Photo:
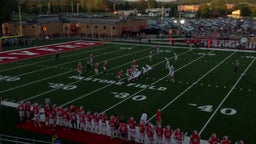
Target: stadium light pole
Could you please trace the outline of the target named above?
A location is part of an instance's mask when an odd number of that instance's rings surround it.
[[[20,35],[23,35],[22,27],[22,23],[21,19],[22,21],[21,14],[21,9],[20,4],[20,0],[19,0],[18,4],[19,16],[19,25],[20,23],[19,27],[20,31]]]

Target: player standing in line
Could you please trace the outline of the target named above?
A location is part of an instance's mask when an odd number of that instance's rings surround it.
[[[184,139],[184,137],[183,132],[179,129],[181,128],[177,128],[175,132],[174,133],[174,138],[176,142],[176,144],[182,144]]]
[[[86,118],[86,131],[89,132],[93,132],[90,130],[92,130],[91,126],[92,127],[91,123],[92,121],[92,116],[90,111],[89,110],[85,116]]]
[[[19,112],[19,116],[20,122],[23,122],[25,117],[25,104],[22,102],[21,101],[17,108]]]
[[[117,81],[118,80],[122,80],[121,79],[123,75],[123,70],[119,70],[116,76]]]
[[[196,130],[194,130],[192,135],[191,133],[190,140],[190,144],[200,144],[200,136]]]
[[[30,120],[31,116],[31,108],[30,101],[27,101],[25,104],[25,105],[26,119],[29,120]]]
[[[130,119],[128,121],[129,128],[129,132],[130,136],[129,134],[130,140],[134,142],[135,140],[135,136],[136,132],[135,134],[136,130],[135,132],[136,120],[135,122],[134,117],[130,117]]]
[[[150,122],[149,122],[146,128],[146,133],[148,138],[149,144],[153,144],[154,142],[154,137],[153,139],[154,133],[154,127],[152,123]]]
[[[239,64],[240,66],[238,59],[237,61],[236,59],[235,64],[234,72],[238,71],[239,67]]]
[[[171,144],[172,128],[171,130],[170,125],[167,125],[165,129],[164,128],[164,132],[165,144]]]
[[[85,111],[83,110],[79,115],[79,125],[80,123],[79,128],[79,129],[83,131],[85,130]]]
[[[99,119],[98,112],[94,112],[93,119],[93,130],[92,131],[97,134],[99,134]]]
[[[82,69],[82,65],[80,61],[79,63],[78,61],[77,70],[78,73],[79,79],[83,71]]]
[[[75,112],[71,112],[70,120],[71,120],[72,127],[73,129],[77,129],[77,120],[76,113]]]
[[[69,118],[70,120],[69,112],[67,108],[66,107],[63,111],[63,123],[64,129],[69,129]]]
[[[143,109],[142,114],[140,119],[140,123],[144,124],[145,125],[146,125],[147,119],[147,114]]]
[[[139,125],[139,143],[144,143],[145,139],[145,124],[141,123]]]
[[[99,66],[99,64],[97,63],[95,63],[94,70],[95,75],[98,75],[99,70],[98,72]]]
[[[157,125],[161,125],[162,123],[161,109],[158,109],[156,113],[156,123]]]
[[[107,72],[108,62],[109,61],[104,61],[103,66],[103,73],[106,73]]]
[[[62,106],[60,106],[59,108],[58,106],[57,113],[57,125],[62,126],[64,126],[63,115],[63,110],[64,110]]]
[[[210,144],[218,144],[219,143],[219,139],[215,133],[212,133],[212,134],[208,141],[209,143]]]
[[[111,134],[111,140],[114,136],[115,138],[115,117],[112,115],[110,118],[109,122]]]
[[[129,140],[127,139],[128,135],[128,131],[127,124],[123,121],[125,120],[120,120],[120,130],[119,128],[120,134],[120,138],[125,141]]]
[[[157,135],[156,140],[156,144],[162,144],[163,142],[163,129],[161,125],[162,124],[158,124],[158,125],[155,131],[156,131],[156,137]]]
[[[33,112],[35,123],[35,127],[39,126],[40,127],[41,127],[40,120],[40,107],[38,103],[35,103],[33,107]]]
[[[100,128],[100,132],[102,135],[106,135],[106,121],[107,117],[104,111],[99,117],[100,119],[100,124],[101,122],[100,126],[101,124]]]

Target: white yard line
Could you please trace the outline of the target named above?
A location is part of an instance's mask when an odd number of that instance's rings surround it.
[[[65,72],[55,75],[42,79],[28,83],[14,87],[11,88],[6,90],[0,91],[0,93],[8,92],[9,91],[19,88],[30,85],[36,83],[46,80],[56,77],[72,72],[76,71],[75,70],[72,70]],[[118,58],[134,54],[135,53],[143,51],[150,49],[149,47],[148,49],[146,49],[142,50],[127,54],[112,58],[108,59],[108,61],[115,59],[119,59]],[[47,68],[43,68],[43,70],[48,69],[48,66]],[[105,61],[106,60],[99,62],[100,63]],[[52,66],[55,67],[57,66]],[[111,53],[110,51],[109,53]],[[76,61],[78,61],[77,59]]]
[[[144,88],[140,90],[135,93],[134,93],[128,97],[117,103],[101,112],[102,114],[102,112],[106,112],[110,110],[111,109],[112,109],[117,106],[124,102],[132,97],[145,90],[147,89],[145,88]],[[176,72],[186,67],[196,61],[197,61],[202,58],[206,56],[207,55],[202,55],[204,56],[201,56],[198,58],[190,62],[185,65],[184,65],[178,69],[174,71]],[[149,85],[153,85],[161,81],[167,77],[169,75],[167,75],[161,78],[156,81],[155,81],[151,84]]]
[[[0,93],[8,92],[9,91],[19,88],[30,85],[36,83],[50,79],[56,77],[72,72],[76,71],[74,70],[76,69],[65,72],[55,75],[42,79],[28,83],[14,87],[11,88],[6,90],[0,91]],[[119,58],[125,56],[133,54],[138,52],[145,51],[143,50],[139,50],[141,51],[132,52],[134,53],[127,54],[120,56],[108,59],[108,61]],[[50,67],[45,68],[37,70],[35,71],[38,71],[45,70],[50,68],[55,67],[62,65],[64,65],[62,64],[58,64],[60,65],[57,65]],[[65,64],[70,63],[71,63],[79,60],[75,60],[76,61],[72,61],[65,63],[63,64]],[[99,63],[106,61],[104,60],[105,61],[100,61]],[[150,49],[149,47],[148,49],[144,49],[146,50]],[[108,52],[108,53],[112,53],[113,51],[112,52]],[[101,55],[107,54],[105,53]],[[19,76],[20,76],[20,75],[16,75]],[[78,59],[80,60],[82,59]],[[26,74],[28,74],[27,72]],[[22,75],[24,74],[20,74]]]
[[[33,99],[42,95],[55,91],[61,88],[57,88],[55,89],[54,89],[47,91],[44,92],[28,98],[21,100],[22,101],[26,101],[32,99]],[[121,65],[116,66],[118,67],[114,67],[110,69],[109,70],[109,71],[114,70],[125,65],[130,64],[130,62],[126,63],[125,63]],[[70,85],[80,82],[80,80],[76,81],[66,84],[69,85]],[[120,56],[109,59],[107,60],[111,60],[116,59],[120,57],[124,57],[125,55],[121,55],[123,56]],[[139,60],[144,59],[149,57],[147,56],[143,57],[139,59],[136,60]],[[129,55],[139,52],[139,51],[137,51],[132,53],[126,54],[127,55],[125,56]],[[87,78],[96,76],[95,74],[90,76]],[[65,73],[67,73],[71,72],[69,71],[67,72]],[[146,50],[151,49],[149,48],[147,49]],[[140,50],[140,51],[144,51],[144,50]],[[101,73],[103,72],[99,73],[99,74],[103,74]]]
[[[108,85],[107,85],[103,87],[93,91],[84,95],[70,101],[60,106],[65,106],[79,100],[83,98],[91,95],[92,94],[97,92],[110,86],[114,84],[110,84]],[[152,66],[152,67],[160,64],[164,62],[165,62],[165,60],[160,62],[159,62],[153,65]],[[179,55],[179,56],[187,53],[191,51],[186,51],[184,52],[180,54]],[[122,80],[126,79],[127,78],[123,78]],[[173,56],[172,58],[174,58]]]
[[[45,60],[37,62],[26,64],[19,66],[9,68],[1,70],[0,72],[8,71],[9,70],[13,70],[18,68],[27,67],[25,66],[35,65],[41,63],[48,62],[49,61],[53,61],[53,59],[49,59]],[[76,55],[78,55],[90,53],[103,50],[114,47],[116,46],[110,46],[105,48],[95,50],[87,51],[80,53],[79,53],[68,55],[61,56],[61,58],[72,57]]]
[[[215,110],[210,117],[206,122],[202,128],[199,133],[201,135],[202,133],[208,125],[219,110],[220,108],[223,104],[233,91],[242,78],[252,65],[256,59],[255,57],[240,76],[238,79],[227,94]]]
[[[236,53],[237,52],[234,52],[231,54],[215,66],[201,77],[191,85],[183,91],[171,101],[165,105],[165,106],[161,108],[161,112],[162,111],[164,110],[178,99],[185,93],[189,90],[205,77],[214,70],[218,67],[228,59]],[[154,115],[148,119],[148,121],[152,120],[156,115]]]
[[[79,62],[78,61],[89,59],[87,57],[85,58],[78,59],[64,63],[62,63],[57,65],[51,66],[36,70],[25,73],[18,75],[14,75],[18,77],[22,76],[27,75],[41,71],[53,68],[58,68],[56,67],[68,64],[75,62]],[[106,54],[112,53],[118,51],[122,51],[120,50],[113,50],[115,51],[107,52],[103,53],[96,56],[94,57],[98,57]]]

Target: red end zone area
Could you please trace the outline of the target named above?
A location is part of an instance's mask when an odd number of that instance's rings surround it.
[[[16,50],[3,52],[0,53],[0,64],[2,64],[16,61],[21,60],[37,57],[42,56],[53,54],[55,54],[57,50],[60,52],[62,52],[80,49],[83,48],[87,48],[93,46],[101,45],[105,43],[97,42],[78,41],[72,41],[74,42],[69,42],[58,44],[48,45],[44,46],[34,47],[23,49]]]

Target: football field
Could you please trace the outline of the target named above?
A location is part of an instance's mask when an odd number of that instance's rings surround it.
[[[131,116],[134,116],[138,124],[143,109],[148,115],[148,121],[155,123],[155,114],[158,108],[162,110],[163,126],[170,124],[172,129],[181,128],[184,133],[191,134],[193,130],[197,130],[201,135],[202,139],[208,139],[214,131],[221,138],[225,135],[229,136],[232,142],[242,139],[248,144],[253,144],[256,128],[255,124],[256,120],[256,52],[251,52],[233,51],[209,49],[199,49],[160,45],[160,49],[158,52],[154,45],[129,43],[75,41],[73,42],[44,46],[31,49],[27,49],[17,52],[15,51],[0,53],[0,95],[4,101],[8,102],[17,103],[24,101],[37,102],[43,105],[46,98],[50,98],[52,103],[65,107],[73,105],[83,106],[87,112],[87,110],[94,112],[105,112],[108,116],[117,114],[127,119]],[[140,68],[148,64],[154,68],[148,75],[141,77],[137,80],[128,82],[125,76],[120,80],[116,80],[116,75],[119,70],[123,70],[125,75],[127,70],[131,67],[132,60],[136,60]],[[88,73],[86,70],[86,62],[91,52],[94,56],[93,63],[99,63],[99,74],[95,75],[92,68]],[[175,82],[167,81],[168,71],[165,58],[168,58],[170,62],[174,67],[175,75]],[[77,68],[77,62],[81,62],[83,66],[83,74],[78,78]],[[108,69],[106,73],[102,72],[103,62],[108,60]],[[55,59],[55,49],[60,49],[60,59]],[[237,71],[234,71],[236,59],[240,62]],[[178,60],[174,61],[174,53],[178,55]],[[149,60],[149,53],[152,52],[152,61]]]

